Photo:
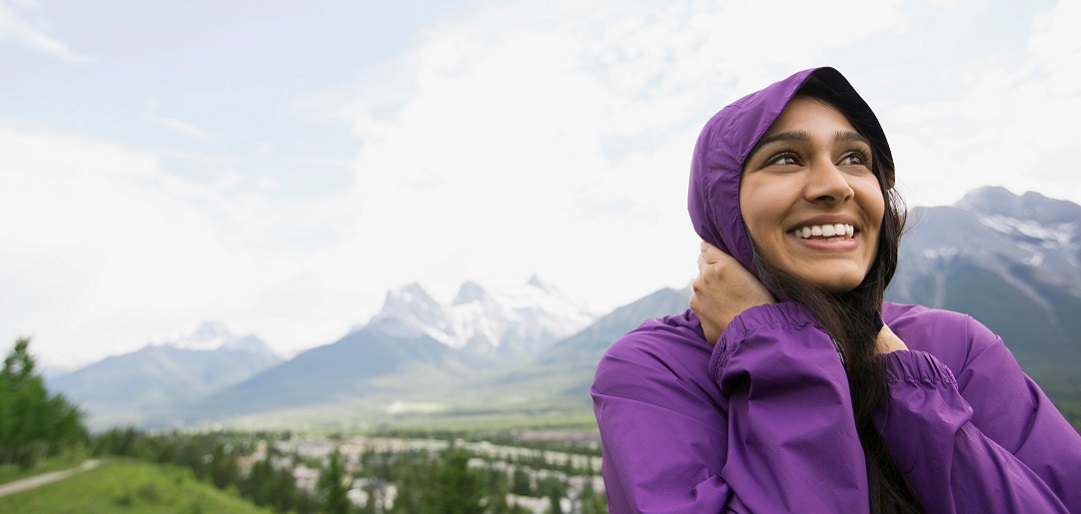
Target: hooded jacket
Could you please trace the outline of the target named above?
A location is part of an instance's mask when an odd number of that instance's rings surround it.
[[[869,512],[869,495],[863,451],[856,430],[846,375],[831,339],[814,316],[800,304],[783,302],[750,308],[732,320],[715,346],[706,341],[693,311],[647,321],[612,345],[599,363],[591,392],[603,446],[603,472],[611,513],[680,513]],[[875,424],[927,513],[1081,512],[1081,438],[1031,379],[1024,374],[1000,338],[967,315],[916,306],[885,303],[882,318],[910,349],[884,355],[890,395],[876,414]],[[742,163],[791,98],[811,76],[839,93],[857,130],[876,143],[882,158],[892,161],[887,141],[872,111],[840,73],[830,67],[802,71],[735,102],[716,114],[702,130],[692,161],[689,208],[695,230],[705,240],[729,253],[754,274],[756,270],[738,202]]]

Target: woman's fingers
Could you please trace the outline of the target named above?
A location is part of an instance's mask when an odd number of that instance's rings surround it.
[[[751,273],[732,257],[705,241],[701,243],[698,259],[699,274],[695,279],[692,286],[691,308],[699,319],[708,342],[715,343],[732,318],[749,308],[758,305],[774,302],[772,296]]]

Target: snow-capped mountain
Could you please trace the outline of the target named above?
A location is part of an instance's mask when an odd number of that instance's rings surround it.
[[[169,346],[177,349],[199,351],[218,351],[246,352],[256,354],[275,354],[262,340],[252,335],[240,336],[232,334],[222,323],[208,321],[201,324],[193,330],[153,344],[157,346]]]
[[[99,427],[142,422],[152,417],[169,415],[177,406],[188,403],[220,389],[245,380],[279,364],[282,360],[263,341],[252,335],[240,337],[230,333],[219,323],[204,323],[192,332],[171,339],[164,343],[150,344],[135,352],[112,356],[69,373],[48,378],[49,388],[63,394],[90,415],[90,426]]]
[[[596,316],[583,306],[534,276],[525,284],[516,288],[491,291],[473,282],[462,283],[454,300],[448,305],[441,304],[430,296],[419,284],[413,284],[388,292],[382,311],[371,319],[367,326],[397,337],[409,337],[424,334],[452,348],[480,353],[495,353],[526,356],[534,354],[547,345],[580,330],[595,320]]]
[[[1030,192],[1017,196],[1002,188],[986,188],[971,192],[956,205],[960,208],[969,211],[977,216],[980,224],[1005,236],[1017,247],[1019,260],[1026,265],[1038,269],[1042,280],[1071,287],[1075,292],[1081,292],[1081,240],[1081,206],[1067,201],[1046,198],[1038,193]]]
[[[1081,210],[1081,206],[1066,201],[1050,199],[1033,192],[1017,195],[1001,188],[981,188],[971,192],[953,206],[915,208],[910,212],[908,229],[902,240],[898,272],[886,297],[891,300],[965,312],[985,324],[1002,337],[1026,370],[1044,380],[1040,385],[1053,394],[1075,387],[1059,381],[1067,369],[1074,369],[1081,360],[1081,316]]]

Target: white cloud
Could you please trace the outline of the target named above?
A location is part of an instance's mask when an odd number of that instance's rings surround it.
[[[81,55],[75,52],[59,39],[49,35],[25,20],[12,8],[0,1],[0,38],[9,37],[40,51],[70,62],[79,63],[86,63],[94,61],[86,56]],[[18,2],[24,7],[37,7],[26,2]]]
[[[525,2],[481,12],[470,20],[431,29],[409,55],[348,88],[338,88],[307,99],[306,107],[347,119],[362,146],[355,164],[354,190],[356,225],[349,231],[349,250],[327,255],[325,269],[340,269],[345,258],[385,271],[366,285],[379,290],[419,278],[448,287],[466,278],[508,282],[536,272],[607,309],[663,285],[684,286],[693,276],[697,242],[685,215],[687,165],[697,131],[709,116],[739,94],[756,89],[800,67],[817,65],[823,54],[878,32],[902,28],[897,4],[852,3],[829,11],[799,5],[779,20],[771,7],[750,2],[721,6],[698,2],[626,5],[603,2],[558,2],[543,9]],[[808,31],[817,21],[847,30]],[[388,98],[387,82],[399,88]]]
[[[149,100],[145,103],[144,114],[145,119],[159,125],[192,138],[202,140],[209,140],[211,136],[209,133],[192,123],[171,117],[163,116],[160,113],[161,107],[159,102],[155,100]]]
[[[0,342],[31,334],[39,341],[34,347],[51,363],[73,363],[139,347],[153,335],[209,319],[231,319],[243,326],[246,320],[266,315],[245,310],[255,293],[274,293],[273,284],[303,272],[304,249],[288,252],[272,245],[277,215],[258,195],[229,193],[229,183],[220,191],[175,178],[162,171],[156,155],[109,142],[52,131],[17,129],[0,124],[0,155],[5,156],[0,181],[0,311]],[[306,339],[310,334],[337,333],[356,320],[352,317],[330,328],[302,335],[293,330],[271,335],[270,342],[282,345],[326,342]]]
[[[1066,174],[1073,133],[1047,129],[1077,116],[1077,39],[1062,20],[1076,8],[1062,3],[1040,20],[1024,66],[1009,68],[991,56],[935,78],[954,92],[917,105],[890,88],[901,71],[880,62],[893,57],[861,46],[871,38],[893,36],[906,53],[915,35],[902,2],[843,2],[828,8],[801,2],[781,12],[763,2],[563,2],[493,4],[422,33],[410,51],[365,72],[358,80],[307,96],[297,104],[307,115],[345,120],[359,147],[351,163],[313,159],[304,165],[351,167],[355,176],[350,188],[313,200],[286,198],[293,177],[254,174],[235,156],[182,156],[205,177],[204,186],[171,176],[161,153],[84,136],[0,124],[0,342],[28,333],[39,337],[40,351],[79,360],[134,348],[159,335],[208,319],[223,319],[235,332],[257,332],[285,353],[328,342],[375,312],[387,289],[418,280],[446,299],[465,278],[495,285],[523,281],[534,272],[603,311],[667,285],[685,286],[696,272],[697,240],[685,215],[686,183],[691,150],[701,125],[717,110],[741,95],[841,52],[853,63],[872,56],[867,66],[844,69],[859,87],[887,100],[871,99],[890,132],[903,184],[917,204],[950,201],[1000,169],[1011,170],[1009,187],[1057,183],[1061,193],[1079,183]],[[145,119],[202,141],[213,136],[197,125],[167,115],[153,101],[146,103]],[[289,142],[256,143],[235,152],[241,156],[289,155]]]
[[[1081,116],[1081,40],[1067,22],[1078,8],[1073,2],[1061,1],[1049,12],[1038,16],[1023,63],[1010,67],[994,56],[987,56],[944,73],[937,81],[957,93],[932,103],[898,105],[880,115],[891,123],[891,138],[899,164],[899,181],[910,191],[915,203],[944,204],[954,202],[969,190],[982,185],[1002,185],[1015,191],[1038,190],[1049,196],[1081,202],[1081,181],[1068,157],[1076,153],[1076,137],[1064,124]]]

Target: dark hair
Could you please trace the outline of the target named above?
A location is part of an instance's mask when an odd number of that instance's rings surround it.
[[[882,149],[879,142],[872,140],[872,170],[878,181],[885,205],[875,258],[863,281],[853,289],[839,293],[831,293],[768,264],[752,240],[755,264],[762,282],[770,290],[807,307],[817,318],[834,341],[844,363],[850,391],[857,430],[865,455],[872,513],[923,513],[922,509],[913,491],[889,453],[882,438],[872,425],[873,416],[880,404],[888,400],[886,374],[883,361],[877,357],[876,339],[881,325],[881,311],[885,291],[896,270],[900,239],[905,221],[905,207],[903,201],[893,188],[893,162]],[[865,136],[866,114],[854,111],[841,96],[819,81],[812,78],[796,94],[825,102],[839,111]]]

